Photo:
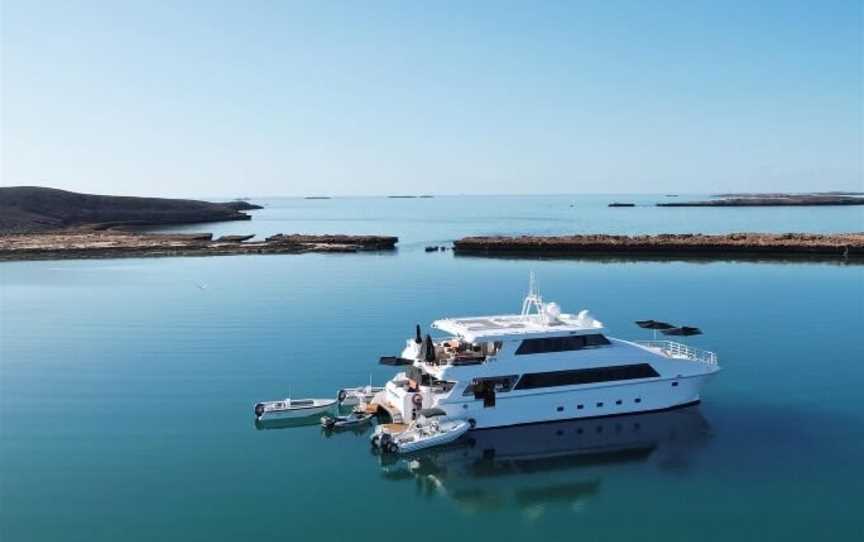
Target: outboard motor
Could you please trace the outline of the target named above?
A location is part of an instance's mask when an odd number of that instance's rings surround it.
[[[416,325],[415,333],[415,337],[414,341],[416,344],[420,344],[424,341],[422,341],[421,332],[421,328],[419,324]]]
[[[427,333],[424,345],[425,353],[424,360],[428,362],[434,362],[436,358],[435,353],[435,349],[430,335]]]
[[[265,409],[264,405],[261,403],[259,403],[255,405],[254,410],[256,417],[260,419],[263,416]]]

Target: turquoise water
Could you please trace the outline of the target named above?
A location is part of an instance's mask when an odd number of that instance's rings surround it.
[[[421,200],[271,200],[253,221],[193,229],[265,233],[304,231],[391,233],[406,239],[395,253],[3,263],[0,267],[0,538],[5,541],[88,540],[396,539],[649,540],[772,540],[857,539],[864,534],[858,514],[864,482],[859,463],[864,455],[864,342],[864,266],[838,263],[730,263],[546,261],[454,257],[450,252],[425,254],[422,245],[464,234],[579,231],[584,220],[596,231],[861,231],[860,210],[791,209],[775,214],[727,213],[725,222],[704,209],[673,218],[594,206],[556,198],[477,198]],[[292,395],[331,396],[341,386],[383,382],[392,371],[375,363],[379,355],[396,353],[415,325],[445,316],[518,310],[530,270],[536,271],[544,296],[573,312],[586,306],[607,324],[613,337],[648,338],[632,321],[648,317],[701,326],[706,334],[687,341],[718,352],[724,370],[706,388],[701,406],[666,413],[481,432],[455,447],[392,463],[370,453],[366,433],[323,434],[317,426],[255,427],[250,410],[254,401]]]
[[[170,231],[212,231],[217,234],[236,233],[256,233],[260,238],[277,233],[345,233],[395,235],[400,237],[400,248],[409,249],[422,242],[446,242],[467,235],[610,233],[621,234],[767,232],[850,232],[864,230],[864,206],[834,207],[692,208],[658,208],[653,203],[707,199],[705,195],[681,195],[677,198],[646,195],[620,195],[499,196],[450,196],[427,199],[337,198],[329,200],[307,200],[296,198],[274,198],[257,200],[265,209],[251,212],[255,219],[249,222],[195,225],[163,229]],[[608,208],[612,201],[637,203],[634,208]]]

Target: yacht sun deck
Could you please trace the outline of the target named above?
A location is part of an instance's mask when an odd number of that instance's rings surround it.
[[[534,278],[532,273],[528,294],[523,302],[521,314],[515,314],[473,317],[462,317],[443,319],[433,322],[432,327],[461,338],[469,342],[477,342],[541,336],[547,337],[561,335],[579,334],[585,332],[597,332],[603,328],[603,324],[592,317],[588,311],[584,310],[575,315],[562,313],[557,303],[544,303],[534,283]]]
[[[460,337],[469,342],[476,342],[492,340],[505,340],[511,338],[527,338],[531,336],[548,336],[596,332],[604,327],[602,323],[594,319],[585,310],[576,315],[560,313],[553,317],[543,314],[517,315],[502,315],[475,317],[464,317],[443,319],[433,322],[432,327],[455,336]]]

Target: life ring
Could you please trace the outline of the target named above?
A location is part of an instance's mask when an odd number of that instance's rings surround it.
[[[340,403],[344,402],[347,397],[347,392],[345,389],[341,389],[338,393],[337,398],[339,403]]]
[[[422,395],[418,393],[416,393],[412,398],[412,402],[415,406],[420,407],[422,406],[423,400]]]

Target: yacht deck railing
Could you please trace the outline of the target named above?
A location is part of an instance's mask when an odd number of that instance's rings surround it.
[[[655,350],[659,350],[663,354],[671,358],[692,360],[712,365],[717,365],[717,355],[713,352],[693,347],[677,342],[666,340],[652,341],[635,341],[639,344]]]

